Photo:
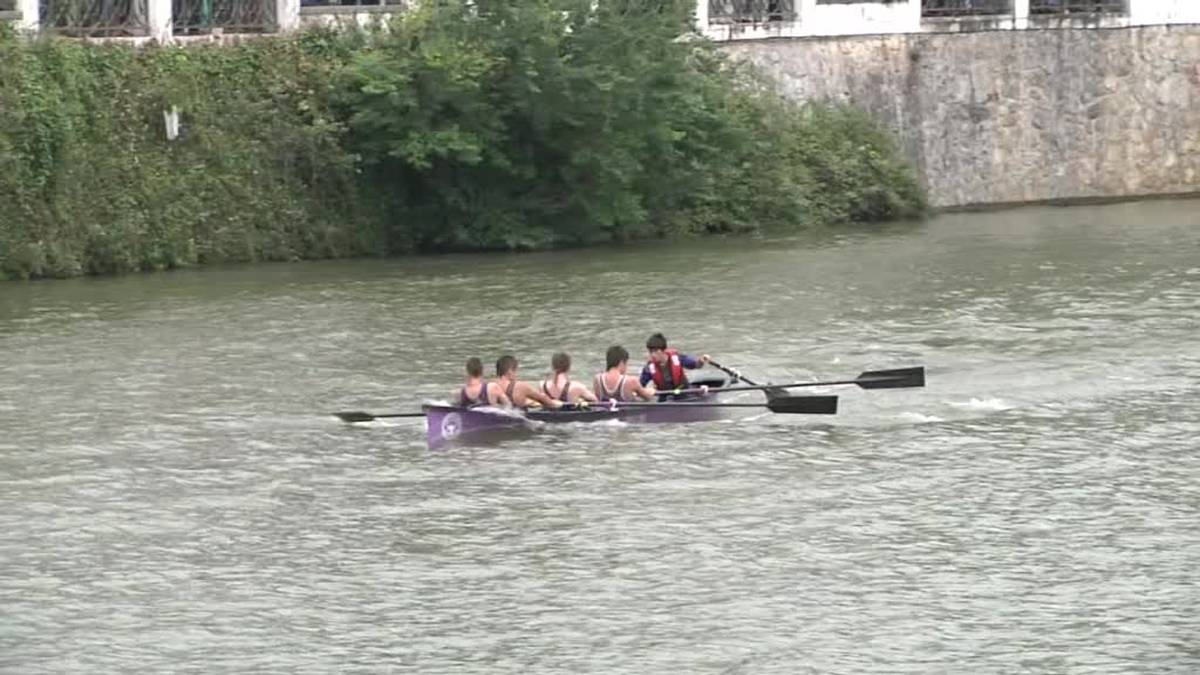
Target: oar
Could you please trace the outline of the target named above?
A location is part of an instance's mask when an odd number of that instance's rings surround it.
[[[710,358],[708,364],[724,372],[734,378],[735,381],[740,380],[751,386],[759,386],[759,385],[743,375],[738,371],[724,366]]]
[[[424,417],[425,412],[417,412],[382,414],[377,415],[361,411],[334,412],[333,414],[345,422],[351,423],[358,422],[367,422],[382,418]]]
[[[762,386],[751,380],[743,375],[738,371],[726,367],[710,359],[708,363],[713,366],[731,376],[735,382],[740,380],[748,385],[756,387]],[[766,385],[763,389],[768,398],[787,396],[787,392],[784,389],[774,385]]]
[[[709,392],[721,392],[785,389],[804,387],[854,384],[864,389],[876,389],[918,387],[925,387],[924,367],[907,368],[875,371],[865,371],[856,378],[847,380],[838,380],[768,385],[738,386],[719,388],[710,388]],[[699,393],[703,390],[697,388],[657,392],[661,394],[669,394],[673,395]]]
[[[831,395],[825,396],[788,396],[770,399],[767,403],[673,402],[618,402],[613,406],[604,402],[595,403],[575,410],[582,411],[594,410],[599,411],[628,408],[687,408],[698,407],[721,408],[766,408],[774,413],[793,414],[836,414],[838,397]]]

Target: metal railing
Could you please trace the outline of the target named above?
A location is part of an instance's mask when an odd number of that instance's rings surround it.
[[[412,0],[301,0],[300,4],[302,8],[309,7],[390,7],[399,9],[406,8],[410,5]]]
[[[953,17],[990,16],[1006,14],[1011,14],[1013,9],[1011,0],[922,0],[922,17]]]
[[[147,0],[40,0],[41,31],[73,37],[104,37],[145,36],[149,31]]]
[[[795,6],[795,0],[709,0],[709,23],[759,23],[793,21],[796,17]]]
[[[1030,13],[1040,15],[1053,14],[1057,15],[1082,14],[1117,13],[1125,13],[1125,0],[1030,0]]]
[[[199,35],[210,34],[217,30],[233,33],[254,33],[271,32],[276,29],[277,21],[275,0],[172,0],[174,35]]]

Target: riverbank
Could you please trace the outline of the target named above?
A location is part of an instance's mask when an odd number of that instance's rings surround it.
[[[619,11],[607,6],[567,15],[537,3],[517,3],[482,14],[464,3],[443,3],[397,16],[387,33],[307,31],[294,36],[216,47],[128,47],[0,36],[0,277],[60,277],[162,269],[221,262],[306,259],[452,250],[519,250],[708,233],[776,231],[919,216],[925,209],[924,192],[892,140],[872,119],[855,109],[790,102],[747,66],[725,59],[710,43],[675,40],[690,25],[688,12]]]

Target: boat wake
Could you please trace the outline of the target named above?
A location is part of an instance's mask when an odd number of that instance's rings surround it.
[[[966,402],[948,401],[947,404],[955,408],[964,410],[985,411],[1001,411],[1013,408],[1015,405],[997,397],[979,398],[973,397]]]
[[[900,421],[906,423],[916,424],[937,423],[946,421],[945,418],[939,417],[935,415],[928,415],[916,412],[902,412],[895,417]]]

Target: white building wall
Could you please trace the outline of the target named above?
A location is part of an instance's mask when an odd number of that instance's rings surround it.
[[[1128,0],[1128,12],[1087,17],[1079,15],[1063,17],[1029,15],[1030,0],[1012,0],[1012,11],[1005,14],[938,18],[922,18],[920,0],[907,0],[822,4],[815,0],[795,0],[796,17],[794,21],[756,23],[730,23],[707,21],[709,0],[697,0],[697,21],[700,31],[709,38],[719,41],[935,32],[1061,28],[1117,28],[1137,25],[1200,24],[1200,0]]]
[[[807,29],[814,35],[827,36],[846,34],[864,34],[912,32],[920,28],[920,8],[918,3],[910,2],[881,3],[873,2],[846,4],[818,4],[816,0],[799,0],[800,15],[808,17]],[[847,27],[852,32],[846,33]]]
[[[1130,0],[1130,22],[1137,25],[1149,25],[1179,23],[1200,23],[1200,0]]]
[[[39,0],[16,0],[15,9],[21,14],[21,18],[17,24],[20,29],[30,31],[36,31],[38,27],[39,4]]]
[[[708,0],[696,0],[696,23],[702,35],[718,41],[945,32],[1038,28],[1115,28],[1141,25],[1200,24],[1200,0],[1128,0],[1128,11],[1120,14],[1106,14],[1096,18],[1030,16],[1029,11],[1030,0],[1012,0],[1014,11],[1001,15],[949,18],[921,18],[921,0],[868,1],[821,4],[816,0],[794,0],[797,15],[795,21],[752,23],[725,23],[710,20]],[[365,7],[300,7],[300,0],[278,0],[277,26],[284,32],[310,25],[368,24],[378,20],[379,15],[404,11],[409,2]],[[151,38],[166,42],[172,41],[171,0],[148,0]],[[39,0],[17,0],[16,8],[21,14],[18,26],[32,32],[38,29]]]

